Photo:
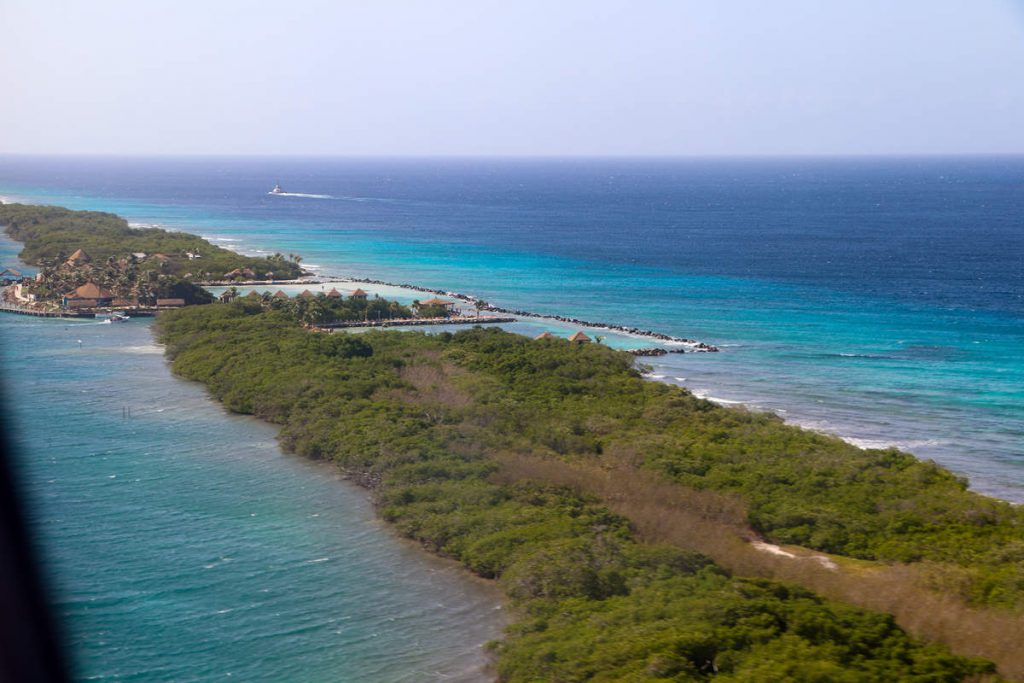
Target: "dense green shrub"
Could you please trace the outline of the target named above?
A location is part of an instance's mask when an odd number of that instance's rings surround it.
[[[231,270],[248,268],[261,278],[271,271],[277,279],[295,278],[301,274],[301,268],[294,260],[278,255],[267,258],[248,257],[214,245],[199,236],[155,228],[133,228],[122,218],[114,214],[88,211],[76,211],[60,207],[16,204],[0,204],[0,223],[12,238],[25,244],[19,257],[26,262],[38,265],[53,261],[62,261],[79,249],[83,249],[95,263],[101,263],[112,257],[119,258],[134,252],[145,253],[151,257],[139,264],[142,269],[157,269],[163,273],[179,276],[190,273],[200,280],[199,274],[209,274],[209,279],[218,279]],[[152,258],[154,253],[166,256],[166,261]],[[188,252],[200,256],[193,260],[186,256]]]
[[[473,329],[454,334],[371,332],[357,336],[305,332],[293,314],[242,301],[163,314],[158,321],[159,333],[179,375],[203,382],[227,407],[280,423],[282,445],[306,456],[332,460],[373,488],[381,514],[403,534],[485,576],[499,579],[519,616],[504,642],[495,646],[501,681],[744,680],[829,681],[959,681],[969,674],[992,671],[991,663],[954,656],[943,648],[914,642],[886,616],[825,601],[806,591],[774,582],[735,579],[700,555],[637,542],[629,523],[596,500],[541,482],[497,483],[495,453],[521,451],[561,458],[604,459],[627,443],[642,450],[646,465],[687,483],[748,492],[742,462],[775,452],[751,477],[773,481],[775,492],[800,483],[801,466],[774,475],[770,464],[784,465],[786,452],[832,464],[852,453],[867,478],[889,482],[889,468],[968,506],[974,499],[932,466],[916,464],[901,454],[862,454],[839,441],[789,428],[772,419],[721,409],[679,390],[643,381],[628,356],[603,347],[532,341],[496,330]],[[813,528],[832,511],[814,498],[798,521]],[[703,475],[671,469],[674,461]],[[792,514],[779,529],[795,528]]]

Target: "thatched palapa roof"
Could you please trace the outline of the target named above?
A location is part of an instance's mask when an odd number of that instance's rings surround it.
[[[93,299],[110,298],[114,297],[112,293],[102,288],[94,282],[89,282],[75,289],[73,297],[68,298]]]
[[[76,265],[90,262],[91,258],[83,249],[79,248],[67,259],[67,263]]]
[[[581,331],[577,331],[568,338],[570,342],[579,342],[584,343],[592,341],[588,336]]]
[[[533,338],[536,340],[548,339],[555,338],[555,335],[548,331],[545,331]]]

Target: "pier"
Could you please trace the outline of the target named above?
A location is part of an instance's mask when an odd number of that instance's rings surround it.
[[[23,307],[15,306],[5,303],[0,303],[0,312],[2,312],[46,318],[96,318],[96,313],[87,311],[48,311]]]

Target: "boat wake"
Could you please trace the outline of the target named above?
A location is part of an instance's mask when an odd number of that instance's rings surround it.
[[[274,192],[272,191],[267,193],[268,195],[286,197],[308,198],[319,199],[335,199],[335,197],[331,195],[317,194],[286,192]]]

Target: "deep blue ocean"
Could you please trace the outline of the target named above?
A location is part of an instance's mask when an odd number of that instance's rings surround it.
[[[656,379],[683,384],[703,396],[776,412],[795,423],[831,432],[868,447],[895,445],[964,474],[976,490],[1024,502],[1024,158],[661,160],[144,159],[0,157],[0,198],[116,212],[133,222],[193,231],[246,253],[298,252],[318,273],[406,282],[476,295],[502,306],[628,324],[717,344],[722,353],[671,355],[651,360]],[[41,417],[27,414],[23,426],[30,452],[44,433],[57,439],[61,431]],[[4,355],[4,364],[18,363],[18,373],[6,376],[13,389],[32,379],[35,366],[50,360]],[[574,328],[530,320],[513,327],[524,332],[571,332]],[[2,321],[5,346],[31,324],[9,315]],[[612,346],[651,345],[631,338],[607,335]],[[78,452],[73,435],[60,436],[70,459]],[[186,425],[166,427],[183,439],[196,438]],[[154,454],[174,450],[168,441],[148,444]],[[276,181],[294,196],[269,196]],[[217,423],[237,424],[218,412]],[[156,397],[167,382],[150,386]],[[125,361],[112,353],[111,368]]]

